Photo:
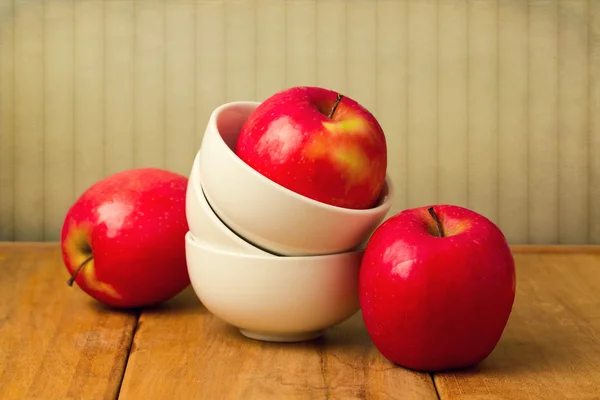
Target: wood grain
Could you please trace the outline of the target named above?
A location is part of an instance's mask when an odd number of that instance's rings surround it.
[[[209,313],[189,289],[168,305],[142,314],[122,387],[123,397],[129,399],[140,399],[148,396],[186,398],[260,399],[279,398],[437,398],[436,393],[428,375],[416,373],[393,365],[382,358],[368,337],[359,314],[329,332],[323,338],[309,343],[285,345],[262,343],[245,339],[237,331]],[[496,399],[545,398],[595,398],[600,395],[600,319],[600,279],[596,269],[600,262],[600,247],[582,246],[515,246],[514,250],[518,274],[518,293],[514,311],[506,331],[495,352],[478,367],[457,372],[438,374],[434,379],[441,398],[455,399],[476,398]]]
[[[136,321],[136,314],[111,311],[100,306],[76,287],[70,288],[66,285],[67,276],[57,244],[0,244],[0,396],[3,400],[22,399],[115,399],[118,393]]]
[[[359,314],[333,329],[320,339],[300,344],[271,344],[246,339],[235,329],[215,317],[202,306],[190,288],[162,306],[145,310],[136,325],[136,315],[104,308],[77,289],[65,287],[66,274],[57,244],[0,243],[0,399],[44,398],[113,399],[172,398],[267,399],[273,398],[408,399],[527,399],[600,398],[600,273],[600,246],[513,246],[517,266],[517,298],[509,324],[495,351],[480,365],[465,370],[436,374],[433,383],[430,376],[395,366],[384,359],[370,341]]]
[[[517,295],[512,316],[500,343],[488,359],[476,367],[458,372],[437,374],[435,382],[441,398],[462,399],[600,399],[600,275],[597,270],[600,263],[600,253],[597,249],[580,250],[561,254],[557,251],[537,252],[514,252],[517,265]]]
[[[120,395],[125,399],[165,398],[198,399],[334,399],[437,399],[430,375],[398,369],[383,359],[372,345],[358,314],[318,340],[300,344],[280,344],[264,343],[243,338],[239,332],[211,315],[198,301],[191,290],[187,290],[167,306],[142,313]]]

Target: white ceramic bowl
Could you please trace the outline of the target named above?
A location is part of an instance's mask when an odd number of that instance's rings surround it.
[[[277,342],[290,342],[310,340],[322,335],[325,330],[338,324],[349,318],[359,310],[358,293],[358,279],[363,250],[331,255],[307,257],[282,257],[251,255],[219,249],[197,239],[189,232],[186,236],[186,254],[189,275],[193,289],[200,300],[210,312],[227,323],[238,328],[244,336],[259,340]]]
[[[205,197],[200,181],[200,171],[199,164],[200,156],[198,152],[195,158],[188,181],[186,196],[186,215],[189,229],[195,237],[212,245],[234,251],[240,251],[251,254],[267,255],[268,253],[254,246],[243,239],[230,230],[217,216],[211,208]]]
[[[241,127],[260,102],[234,102],[222,105],[214,110],[206,127],[200,151],[201,155],[200,164],[202,186],[209,204],[222,221],[240,236],[261,248],[273,253],[287,256],[329,254],[345,252],[356,247],[367,238],[382,221],[392,205],[393,189],[388,176],[378,206],[364,210],[356,210],[332,206],[300,195],[272,181],[256,171],[239,158],[234,152]]]

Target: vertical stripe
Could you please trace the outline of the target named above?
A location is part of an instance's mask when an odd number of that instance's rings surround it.
[[[353,29],[347,29],[347,50],[346,59],[347,71],[346,94],[353,98],[377,116],[377,70],[378,66],[377,59],[377,29],[378,17],[377,8],[368,2],[349,2],[347,6],[347,25]]]
[[[226,102],[256,100],[256,71],[255,48],[256,44],[255,37],[255,0],[248,0],[243,2],[231,1],[225,2],[226,12],[226,27],[225,31],[226,39],[225,47],[226,71]]]
[[[134,72],[135,56],[135,15],[136,9],[134,0],[122,0],[105,2],[105,52],[104,56],[105,70],[105,95],[104,99],[105,115],[105,136],[106,152],[105,171],[106,175],[133,168],[135,164],[134,156],[137,144],[134,139],[134,90],[136,79]]]
[[[589,182],[588,186],[589,190],[589,210],[590,238],[589,242],[593,244],[600,244],[600,1],[589,0],[590,14],[588,25],[588,42],[590,54],[588,64],[590,102],[588,111],[590,119],[589,168]]]
[[[257,19],[256,24],[256,83],[257,89],[256,100],[261,101],[286,87],[286,25],[285,23],[287,2],[267,0],[258,0],[257,7],[259,11],[256,16]]]
[[[134,141],[134,166],[139,167],[164,167],[165,159],[166,126],[165,119],[165,15],[164,7],[166,0],[136,0],[135,43],[135,60],[134,73],[135,83],[134,100],[135,104],[134,115],[135,136]]]
[[[15,172],[14,138],[15,134],[14,113],[14,38],[15,25],[13,16],[15,11],[13,0],[0,0],[0,121],[0,241],[14,240],[15,219],[14,206],[14,176]]]
[[[468,25],[469,29],[468,48],[468,71],[469,75],[468,96],[468,207],[497,222],[498,210],[498,73],[498,1],[485,1],[469,0],[468,9]]]
[[[557,114],[558,110],[557,73],[558,44],[557,37],[557,0],[531,1],[529,14],[528,73],[529,86],[528,90],[529,112],[529,166],[528,170],[529,194],[529,242],[533,244],[558,243],[558,147]]]
[[[74,89],[73,82],[74,1],[64,1],[62,2],[45,2],[44,45],[44,90],[43,94],[44,108],[44,171],[43,194],[44,240],[58,240],[65,215],[71,204],[74,185],[72,172],[75,168],[73,148]]]
[[[196,135],[195,148],[199,149],[206,125],[212,111],[219,105],[225,103],[226,77],[226,60],[225,56],[226,36],[225,3],[221,1],[213,1],[207,2],[199,1],[196,5],[196,91],[195,95],[196,99]]]
[[[165,28],[166,32],[165,67],[166,78],[165,85],[165,118],[166,122],[165,133],[165,161],[164,168],[187,176],[197,149],[193,146],[195,134],[195,94],[194,90],[195,84],[195,4],[189,0],[171,0],[165,8]]]
[[[316,8],[316,45],[317,71],[316,84],[320,86],[325,87],[344,93],[346,90],[347,72],[346,57],[347,40],[346,31],[346,9],[347,5],[345,0],[333,0],[331,1],[317,1]]]
[[[438,116],[439,141],[437,154],[438,186],[438,202],[463,206],[468,206],[468,193],[467,180],[468,176],[467,133],[467,83],[469,79],[467,65],[467,24],[467,0],[453,0],[439,3],[438,60]]]
[[[15,21],[14,98],[14,146],[15,156],[14,193],[15,199],[14,208],[15,240],[43,241],[44,227],[44,168],[44,39],[43,2],[20,0],[15,3],[15,14],[20,17]]]
[[[317,40],[323,40],[324,38],[317,37],[317,33],[315,28],[316,22],[316,4],[317,0],[303,0],[299,1],[286,1],[286,28],[285,32],[286,36],[286,87],[312,85],[316,85],[316,44]]]
[[[407,121],[408,125],[408,178],[407,187],[409,197],[407,207],[413,207],[426,205],[437,202],[437,157],[438,153],[437,132],[437,44],[438,10],[437,2],[429,0],[420,2],[409,2],[408,11],[408,43],[410,56],[408,60],[408,85],[407,90],[409,98]]]
[[[394,202],[388,215],[393,215],[406,208],[407,202],[407,181],[406,176],[408,151],[406,145],[407,129],[407,109],[408,105],[407,82],[407,1],[402,1],[378,2],[377,29],[377,106],[376,113],[386,135],[388,150],[388,172],[395,191]],[[396,32],[398,26],[405,27]]]
[[[589,240],[588,199],[588,138],[588,66],[587,21],[588,15],[587,0],[561,0],[559,4],[558,35],[559,39],[558,48],[559,57],[558,74],[559,78],[558,93],[558,160],[559,198],[558,202],[559,224],[559,243],[569,244],[576,243],[585,243]]]
[[[527,39],[528,19],[528,10],[527,3],[520,0],[499,1],[499,10],[498,89],[499,93],[498,104],[498,159],[499,177],[498,223],[510,242],[522,243],[527,241],[528,221],[528,182],[527,178],[528,134],[527,92],[528,82],[528,43]]]
[[[75,1],[74,63],[74,149],[75,155],[74,198],[78,197],[91,185],[105,176],[105,162],[104,92],[105,88],[104,75],[104,2],[99,0],[89,1]]]

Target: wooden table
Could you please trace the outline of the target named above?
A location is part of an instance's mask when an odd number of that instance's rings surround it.
[[[208,312],[189,289],[162,306],[137,313],[110,310],[90,299],[78,287],[69,288],[65,283],[68,277],[56,244],[0,243],[0,399],[178,399],[437,399],[600,399],[600,247],[514,247],[517,266],[517,296],[514,310],[504,335],[493,354],[477,367],[457,372],[432,375],[410,371],[390,364],[374,349],[358,314],[317,340],[299,344],[268,344],[247,339]]]

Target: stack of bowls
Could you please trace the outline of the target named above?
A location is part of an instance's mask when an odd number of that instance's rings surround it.
[[[365,241],[385,217],[392,204],[392,187],[388,177],[376,207],[364,210],[345,209],[318,202],[287,189],[258,173],[238,157],[234,151],[241,127],[259,104],[255,102],[232,102],[216,108],[209,119],[200,149],[195,158],[189,178],[186,207],[189,230],[186,236],[186,252],[189,275],[194,292],[209,311],[222,320],[238,328],[244,336],[258,340],[284,342],[309,340],[318,337],[326,330],[349,318],[358,311],[358,277]]]

